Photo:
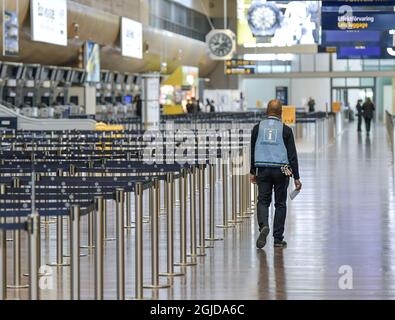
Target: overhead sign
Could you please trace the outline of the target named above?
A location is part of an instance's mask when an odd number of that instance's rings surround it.
[[[283,106],[282,111],[282,120],[284,124],[289,125],[295,125],[296,123],[296,107],[294,106]]]
[[[67,0],[31,0],[31,24],[32,40],[42,42],[58,45],[67,46]]]
[[[323,1],[322,10],[322,47],[337,47],[338,59],[393,59],[395,55],[394,49],[395,45],[395,13],[394,9],[395,1],[365,0],[357,1]]]
[[[17,56],[19,52],[19,34],[18,17],[17,12],[12,11],[4,10],[3,17],[3,55],[8,56]]]
[[[257,62],[255,61],[239,59],[233,59],[225,62],[225,74],[230,75],[246,75],[255,74],[256,72],[256,66]]]
[[[123,56],[141,59],[143,58],[143,31],[142,24],[133,20],[123,17],[122,16],[121,27],[121,40],[122,54]]]

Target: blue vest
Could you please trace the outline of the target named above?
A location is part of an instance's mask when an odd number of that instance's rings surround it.
[[[280,119],[272,118],[267,118],[260,122],[259,127],[259,131],[258,136],[255,147],[255,167],[280,167],[289,163],[287,151],[284,143],[283,136],[283,124]]]

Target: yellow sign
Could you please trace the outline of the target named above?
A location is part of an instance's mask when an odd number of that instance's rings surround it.
[[[332,105],[332,112],[337,113],[341,111],[341,102],[333,102]]]
[[[283,106],[282,111],[282,120],[284,124],[289,125],[295,125],[296,123],[296,107],[294,106]]]

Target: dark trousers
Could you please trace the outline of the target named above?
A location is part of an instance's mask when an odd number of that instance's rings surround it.
[[[289,183],[289,178],[284,175],[279,168],[258,168],[257,182],[259,194],[258,197],[258,205],[257,209],[258,223],[260,227],[269,226],[269,209],[272,199],[272,194],[273,188],[275,195],[275,212],[273,230],[273,237],[277,240],[282,241],[283,237],[286,215],[287,207],[286,203],[287,199],[287,190]]]
[[[361,130],[362,124],[362,116],[360,115],[358,115],[358,131],[359,133],[362,129]]]
[[[371,120],[373,119],[369,118],[365,118],[365,122],[366,130],[369,134],[370,131],[371,125]]]

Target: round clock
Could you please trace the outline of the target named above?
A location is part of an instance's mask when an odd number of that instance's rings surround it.
[[[210,54],[213,59],[229,59],[232,57],[235,50],[235,37],[233,33],[229,30],[215,30],[209,33],[206,40]]]

